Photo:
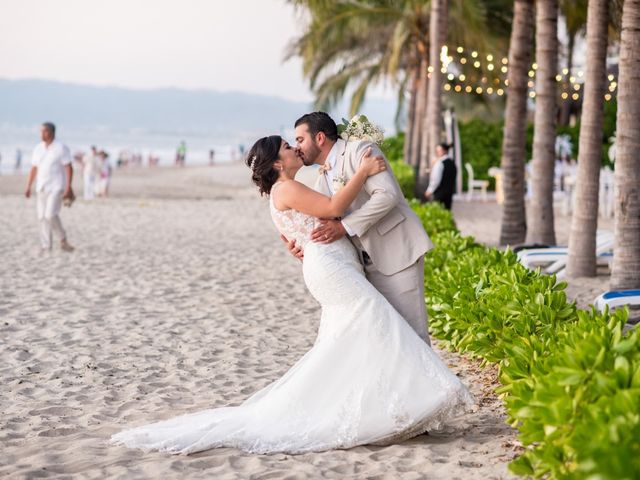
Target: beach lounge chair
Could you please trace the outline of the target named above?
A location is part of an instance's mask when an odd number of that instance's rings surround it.
[[[640,305],[640,290],[634,290],[607,291],[600,295],[594,300],[594,304],[599,311],[603,312],[607,306],[610,310],[620,306],[629,305]]]
[[[545,273],[556,273],[565,267],[568,256],[568,247],[546,247],[520,250],[517,254],[519,262],[524,266],[531,269],[538,267],[545,267]],[[607,254],[613,249],[614,237],[612,232],[603,230],[598,232],[596,238],[596,256],[599,260],[608,264]]]

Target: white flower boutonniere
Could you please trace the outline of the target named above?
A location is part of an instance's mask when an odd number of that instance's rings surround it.
[[[334,189],[334,194],[338,192],[340,190],[346,185],[347,181],[346,177],[342,175],[335,175],[332,181],[333,191]]]

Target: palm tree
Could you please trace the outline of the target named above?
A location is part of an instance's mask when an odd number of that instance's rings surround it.
[[[427,74],[428,64],[426,60],[422,59],[418,72],[418,81],[416,94],[416,109],[412,129],[411,148],[412,154],[411,159],[411,163],[417,175],[421,161],[420,157],[421,153],[421,145],[422,141],[424,120],[426,116],[426,109],[428,86],[428,78]],[[421,192],[416,189],[415,195],[419,197]]]
[[[587,28],[587,60],[579,143],[578,169],[576,187],[575,206],[571,222],[567,273],[570,277],[596,276],[596,237],[599,196],[599,177],[602,159],[602,142],[604,99],[606,84],[606,64],[609,12],[608,6],[609,0],[590,0],[588,5]]]
[[[570,73],[572,70],[576,38],[584,32],[587,22],[587,0],[560,0],[560,10],[564,19],[567,32],[567,40],[566,63],[565,67]],[[568,125],[572,102],[570,101],[563,101],[560,108],[559,125]]]
[[[414,153],[412,149],[412,139],[416,116],[417,97],[419,82],[420,80],[418,67],[411,70],[409,77],[410,86],[409,91],[409,106],[407,114],[407,122],[405,130],[405,138],[403,155],[406,163],[410,165],[414,165]]]
[[[526,232],[526,224],[524,194],[524,164],[526,141],[528,70],[531,64],[534,23],[534,0],[515,0],[513,20],[508,59],[508,89],[506,105],[505,122],[502,150],[501,166],[503,171],[504,201],[502,212],[500,245],[511,245],[524,242]]]
[[[429,64],[429,2],[421,0],[290,0],[293,4],[309,12],[310,22],[303,35],[294,41],[289,49],[288,56],[300,56],[303,60],[304,74],[309,80],[315,95],[317,108],[327,108],[334,104],[354,85],[350,110],[353,114],[360,108],[368,88],[375,83],[388,79],[399,88],[399,98],[404,98],[404,85],[410,85],[410,97],[415,99],[415,114],[408,119],[412,133],[411,154],[414,163],[425,165],[425,158],[417,158],[419,135],[423,129],[417,122],[424,122],[426,105],[420,107],[421,97],[427,93],[426,68]],[[452,27],[449,40],[455,43],[473,45],[479,52],[492,50],[494,36],[500,36],[510,21],[509,10],[503,6],[509,0],[454,0],[452,4],[450,19]],[[419,68],[418,82],[410,81],[415,68]]]
[[[611,281],[611,289],[621,289],[640,288],[640,96],[637,91],[640,86],[640,6],[640,0],[625,0],[623,5],[618,85],[618,100],[616,146],[615,181],[617,189],[615,211],[615,242]]]
[[[555,144],[557,119],[557,84],[556,80],[558,60],[558,39],[557,34],[558,0],[537,0],[536,5],[536,61],[538,65],[536,76],[536,102],[534,120],[534,129],[532,169],[532,193],[529,220],[530,227],[527,232],[527,242],[555,245],[553,198],[555,158]]]
[[[440,140],[441,133],[442,91],[442,77],[440,56],[442,47],[446,39],[447,13],[447,0],[431,0],[430,25],[429,31],[430,37],[430,55],[431,63],[428,87],[426,113],[426,120],[423,126],[423,142],[421,146],[421,156],[422,162],[417,178],[417,189],[422,192],[426,190],[428,182],[430,163],[436,145]]]

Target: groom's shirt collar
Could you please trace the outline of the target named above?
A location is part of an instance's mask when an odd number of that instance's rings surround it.
[[[337,160],[337,153],[338,149],[337,146],[337,142],[335,142],[330,151],[325,161],[326,164],[332,169],[334,168]]]

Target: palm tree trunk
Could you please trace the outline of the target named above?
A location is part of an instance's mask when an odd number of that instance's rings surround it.
[[[533,30],[534,32],[534,0],[515,0],[513,23],[511,35],[508,62],[508,91],[506,104],[505,123],[502,149],[501,166],[503,173],[504,203],[502,210],[500,245],[512,245],[524,242],[526,231],[526,224],[524,194],[524,165],[526,140],[528,68],[531,64]]]
[[[640,83],[640,0],[625,0],[623,8],[618,87],[618,100],[616,146],[615,179],[617,189],[615,211],[615,243],[611,282],[611,289],[621,289],[640,288],[640,96],[637,91]]]
[[[569,124],[572,102],[569,96],[569,98],[561,102],[560,111],[559,121],[559,125],[564,126],[570,125]],[[573,65],[573,55],[575,44],[575,39],[576,35],[570,31],[567,35],[568,35],[567,62],[567,69],[570,76]]]
[[[426,102],[427,80],[427,70],[428,62],[426,58],[422,58],[419,64],[417,79],[416,103],[415,107],[414,124],[411,141],[411,149],[413,153],[412,160],[417,176],[417,170],[420,162],[421,140],[421,136],[424,119],[424,111]]]
[[[446,25],[446,21],[443,17],[446,11],[446,0],[431,0],[430,27],[430,62],[432,66],[431,76],[429,80],[429,85],[427,101],[427,136],[426,145],[427,157],[430,161],[435,155],[435,146],[441,141],[442,127],[442,83],[443,75],[441,71],[442,65],[440,57],[442,45],[442,41],[446,36],[443,31]]]
[[[414,165],[414,152],[412,148],[413,131],[415,127],[416,106],[419,82],[419,72],[418,68],[412,68],[409,74],[410,78],[409,82],[410,96],[407,118],[407,122],[405,130],[404,153],[404,162],[410,165]]]
[[[428,88],[428,54],[425,54],[421,63],[419,93],[416,109],[416,120],[414,134],[414,143],[415,147],[414,152],[416,152],[415,166],[416,179],[415,192],[416,198],[422,198],[428,182],[428,155],[426,155],[425,136],[426,115]]]
[[[579,143],[578,169],[576,187],[575,207],[573,212],[569,242],[569,254],[567,268],[567,273],[569,277],[596,276],[596,236],[599,198],[599,180],[602,158],[602,142],[604,99],[606,84],[606,62],[608,31],[608,0],[590,0],[588,4],[587,29],[587,56],[586,73]]]
[[[536,5],[536,61],[538,65],[536,83],[536,104],[535,108],[532,170],[532,193],[529,222],[530,227],[527,233],[528,242],[554,245],[555,241],[553,197],[555,158],[555,145],[557,118],[557,84],[555,79],[558,63],[558,39],[557,34],[558,0],[537,0]]]

